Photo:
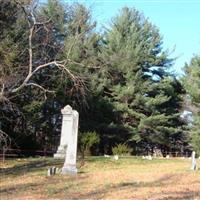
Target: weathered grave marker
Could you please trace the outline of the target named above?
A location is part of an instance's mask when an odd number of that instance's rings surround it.
[[[113,158],[115,160],[119,160],[119,156],[118,155],[114,155]]]
[[[78,130],[78,126],[79,114],[76,110],[72,110],[72,109],[69,105],[67,106],[66,106],[62,112],[63,113],[68,117],[65,117],[65,123],[69,124],[68,125],[67,133],[67,148],[66,152],[64,165],[62,169],[62,173],[65,174],[76,174],[77,172],[76,164],[77,150],[77,144]]]
[[[76,174],[77,172],[76,164],[77,150],[77,145],[78,129],[79,113],[75,110],[73,110],[71,106],[67,105],[61,110],[62,116],[63,114],[61,133],[60,144],[58,148],[56,155],[55,153],[54,156],[56,158],[65,158],[64,166],[63,166],[62,170],[62,174],[67,174],[65,173],[72,174]]]
[[[53,167],[48,168],[47,172],[47,176],[51,176],[56,174],[56,167],[53,166]]]
[[[71,131],[73,124],[72,115],[72,108],[68,105],[64,107],[65,108],[61,110],[62,116],[63,114],[62,121],[61,136],[60,140],[60,144],[57,151],[54,155],[55,158],[65,158],[67,148],[69,140],[68,138]]]
[[[169,159],[171,157],[168,155],[166,155],[166,159]]]

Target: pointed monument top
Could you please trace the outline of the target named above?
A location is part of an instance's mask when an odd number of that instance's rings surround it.
[[[61,110],[62,114],[71,114],[72,112],[72,107],[69,105],[66,106]]]

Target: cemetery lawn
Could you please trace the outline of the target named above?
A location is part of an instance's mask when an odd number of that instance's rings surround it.
[[[137,157],[121,158],[119,160],[115,161],[110,158],[98,157],[87,157],[84,162],[77,162],[79,173],[75,176],[57,174],[47,178],[47,169],[52,166],[55,166],[61,168],[63,164],[63,160],[56,160],[52,158],[35,158],[8,160],[4,163],[0,163],[0,199],[3,200],[45,200],[92,199],[105,199],[110,200],[121,199],[131,199],[138,200],[142,199],[159,200],[167,200],[165,199],[175,200],[179,199],[184,200],[200,200],[200,170],[196,171],[190,171],[191,160],[178,158],[165,159],[143,160]]]

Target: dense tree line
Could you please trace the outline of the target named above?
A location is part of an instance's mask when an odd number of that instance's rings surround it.
[[[177,151],[181,152],[190,151],[188,130],[186,124],[180,117],[183,107],[185,91],[179,80],[169,72],[174,61],[162,47],[162,38],[157,27],[152,24],[140,12],[133,8],[123,8],[119,14],[112,21],[109,27],[102,35],[96,31],[96,24],[93,20],[90,12],[84,5],[76,4],[65,5],[57,0],[49,0],[43,5],[37,5],[32,1],[8,1],[0,0],[0,85],[1,89],[0,100],[1,134],[9,136],[12,140],[12,145],[20,148],[43,149],[55,149],[58,145],[61,123],[60,109],[68,103],[80,113],[80,137],[88,136],[80,141],[90,141],[88,132],[98,136],[97,142],[92,147],[92,153],[97,155],[111,152],[113,147],[120,143],[128,145],[132,149],[134,154],[152,152],[157,148],[164,153]]]
[[[192,111],[194,120],[193,124],[190,129],[191,146],[192,145],[194,150],[198,152],[200,155],[200,109],[199,111],[200,101],[200,56],[195,56],[191,59],[190,63],[185,65],[185,76],[183,77],[183,81],[182,81],[185,87],[190,101],[188,103],[189,110]]]

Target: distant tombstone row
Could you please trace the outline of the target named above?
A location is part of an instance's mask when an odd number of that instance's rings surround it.
[[[151,160],[153,159],[151,155],[147,155],[149,156],[142,156],[142,159]]]
[[[76,174],[77,172],[76,162],[77,152],[77,145],[78,129],[78,125],[79,115],[77,111],[72,109],[71,106],[67,105],[61,111],[61,112],[63,116],[62,121],[61,136],[60,140],[60,144],[57,151],[54,155],[55,158],[65,158],[64,166],[63,166],[62,170],[62,174]]]

